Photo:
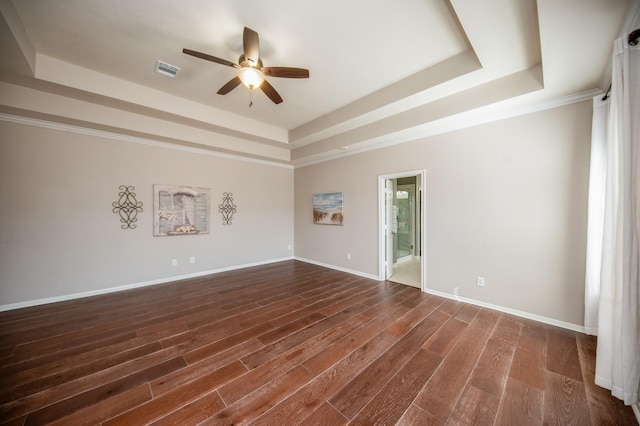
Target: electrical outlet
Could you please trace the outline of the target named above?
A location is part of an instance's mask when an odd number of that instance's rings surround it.
[[[351,260],[351,255],[348,251],[348,253],[346,253],[346,258],[347,260]]]
[[[176,259],[172,259],[171,263],[173,267],[174,266],[177,266],[178,264],[178,260]]]
[[[196,263],[196,259],[193,255],[191,258],[190,256],[190,262],[191,264],[195,264]]]
[[[288,246],[288,250],[291,250],[292,249],[292,245],[290,243]]]
[[[482,287],[486,286],[485,285],[485,278],[483,277],[478,276],[476,279],[476,285]]]

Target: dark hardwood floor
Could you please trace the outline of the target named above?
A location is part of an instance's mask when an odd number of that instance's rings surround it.
[[[596,338],[424,293],[417,289],[389,282],[379,282],[296,261],[284,262],[118,293],[0,313],[0,423],[15,425],[67,424],[78,425],[303,424],[307,425],[376,424],[425,425],[637,425],[631,409],[593,384]]]

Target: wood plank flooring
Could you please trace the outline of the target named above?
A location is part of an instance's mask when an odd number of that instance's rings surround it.
[[[420,292],[418,289],[391,282],[380,282],[296,261],[283,262],[117,293],[0,313],[0,424],[19,425],[229,425],[233,424],[328,425],[637,425],[631,409],[594,384],[596,338]]]

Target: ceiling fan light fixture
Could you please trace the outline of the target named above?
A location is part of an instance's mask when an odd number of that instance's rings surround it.
[[[220,95],[225,95],[237,87],[242,84],[250,89],[258,88],[275,104],[281,103],[283,99],[269,82],[265,80],[265,75],[271,77],[294,78],[309,78],[309,69],[286,67],[264,67],[259,52],[259,38],[258,33],[245,26],[243,33],[243,52],[236,63],[204,53],[199,52],[184,48],[183,53],[199,58],[233,68],[237,70],[237,75],[221,87],[216,93]],[[250,100],[254,90],[250,90]]]
[[[242,83],[247,87],[251,89],[257,88],[261,85],[265,78],[262,72],[258,69],[249,66],[245,66],[240,68],[238,72],[238,76]]]

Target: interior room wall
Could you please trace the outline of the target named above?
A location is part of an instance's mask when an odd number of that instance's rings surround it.
[[[423,249],[427,264],[426,286],[431,291],[452,295],[457,291],[460,297],[577,326],[583,325],[587,194],[591,121],[591,103],[586,101],[485,124],[382,149],[343,157],[332,161],[295,168],[295,257],[364,275],[378,276],[378,175],[426,169],[426,185],[422,192],[426,202],[426,239]],[[313,193],[344,192],[344,226],[313,225],[311,201]],[[486,287],[476,287],[476,276],[485,277]]]
[[[0,236],[0,306],[7,307],[103,291],[120,287],[153,283],[215,271],[291,258],[294,253],[288,248],[293,242],[293,168],[272,163],[249,161],[132,142],[97,133],[83,133],[8,121],[0,121]],[[153,237],[153,183],[211,188],[210,234],[164,237]],[[143,212],[139,214],[136,229],[121,230],[118,216],[112,212],[112,203],[118,200],[119,185],[134,185],[138,201],[143,201]],[[231,225],[224,226],[217,206],[222,203],[223,192],[231,192],[237,209]],[[177,259],[177,266],[172,266],[172,259]],[[188,262],[194,256],[195,264]]]

